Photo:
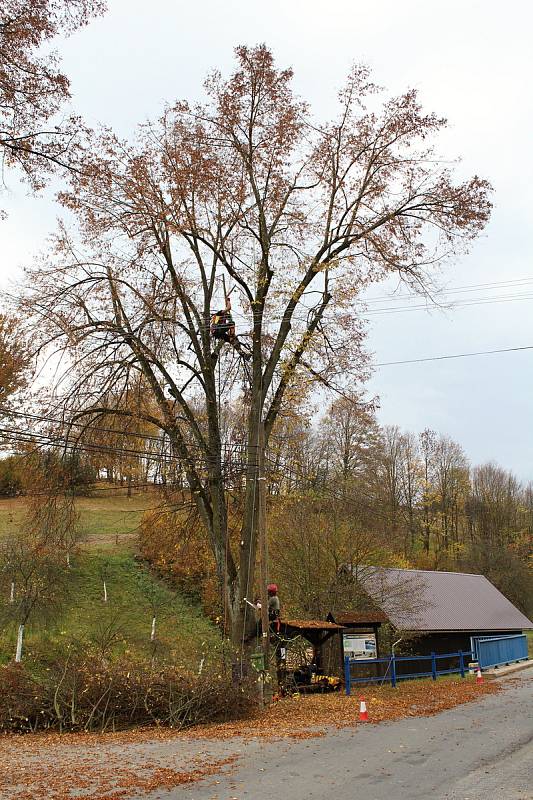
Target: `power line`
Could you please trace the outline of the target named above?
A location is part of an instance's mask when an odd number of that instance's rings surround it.
[[[4,412],[6,416],[26,419],[51,424],[56,424],[68,428],[77,427],[88,433],[97,432],[109,433],[129,437],[139,438],[145,441],[152,441],[159,445],[169,445],[171,440],[163,438],[169,435],[162,429],[163,436],[154,436],[140,432],[99,427],[99,426],[70,421],[66,419],[61,420],[56,418],[33,414],[29,412],[14,411],[0,406],[0,413]],[[130,448],[118,447],[110,445],[99,445],[89,442],[84,443],[93,449],[100,447],[118,452],[127,452],[155,458],[159,453],[143,450],[134,450]],[[50,438],[56,438],[61,442],[71,442],[74,446],[77,442],[84,441],[80,438],[73,440],[52,432],[42,433],[37,431],[35,435],[46,436]],[[187,444],[188,450],[205,453],[197,446]],[[22,435],[34,435],[25,431],[17,431]],[[224,448],[232,448],[241,445],[224,445]],[[108,414],[113,415],[112,410]]]
[[[508,348],[457,354],[428,357],[385,362],[375,364],[374,366],[380,368],[385,366],[427,362],[477,356],[484,355],[532,350],[533,346],[521,346]]]
[[[121,456],[147,457],[161,465],[168,465],[172,463],[183,469],[188,461],[193,464],[195,471],[202,473],[208,470],[210,465],[208,460],[204,458],[198,459],[193,452],[187,459],[175,454],[164,453],[159,455],[140,450],[122,449],[100,445],[85,445],[78,443],[73,443],[63,437],[55,436],[49,436],[43,433],[22,432],[18,430],[0,427],[0,440],[4,439],[10,446],[23,445],[32,445],[34,449],[32,453],[41,448],[60,448],[67,452],[111,455],[116,453]],[[243,459],[244,447],[239,452],[234,449],[225,450],[222,454],[220,474],[224,480],[230,480],[246,472],[249,467],[256,467],[254,463]]]
[[[146,441],[153,441],[160,444],[163,442],[163,437],[150,435],[151,434],[136,431],[122,430],[108,428],[92,425],[90,421],[86,423],[78,422],[66,419],[59,419],[42,415],[38,415],[33,413],[16,411],[8,408],[0,406],[0,413],[4,413],[7,416],[29,419],[50,424],[55,424],[69,428],[81,428],[88,433],[95,432],[109,433],[113,435],[119,435],[140,438]],[[85,414],[87,418],[91,412],[96,416],[101,417],[102,413],[93,412],[89,409],[89,413]],[[114,411],[110,410],[106,416],[112,416]],[[72,412],[77,414],[78,412]]]
[[[169,434],[161,427],[162,436],[154,436],[140,432],[108,428],[40,415],[29,412],[17,411],[0,406],[0,414],[4,413],[6,417],[13,417],[57,425],[68,428],[76,427],[83,428],[83,432],[91,433],[96,432],[110,433],[116,435],[138,438],[148,442],[152,441],[159,445],[171,445]],[[89,442],[84,443],[89,447],[96,448],[100,447],[117,452],[127,452],[153,458],[160,457],[161,451],[136,450],[112,445],[100,445]],[[258,449],[255,444],[243,442],[227,442],[222,444],[222,450],[226,453],[234,453],[243,452],[249,449]],[[56,438],[61,442],[68,442],[75,446],[79,442],[84,442],[81,432],[78,439],[70,439],[57,433],[36,431],[35,435]],[[201,453],[204,458],[206,453],[198,444],[186,443],[187,449],[190,454]],[[293,438],[274,434],[270,437],[276,441],[288,438]],[[22,435],[33,435],[28,432],[14,429]],[[112,409],[108,415],[113,416]],[[175,456],[179,461],[181,456]]]
[[[447,303],[443,301],[439,303],[433,301],[400,307],[372,308],[358,312],[361,317],[401,314],[414,311],[451,310],[481,305],[529,300],[533,300],[533,293],[529,291],[524,293],[505,295],[459,299]],[[267,309],[262,312],[264,322],[267,326],[269,321],[278,321],[283,319],[283,313],[270,313]],[[248,314],[238,312],[232,312],[232,316],[241,328],[249,322]],[[300,322],[307,323],[307,314],[293,312],[291,319]],[[369,304],[371,300],[358,299],[357,302],[364,306]],[[196,330],[209,330],[210,326],[201,324]],[[241,330],[239,336],[248,336],[252,334]],[[412,300],[420,300],[420,295],[413,295]],[[397,298],[407,303],[409,297]],[[300,305],[299,312],[305,312],[306,308]],[[329,319],[325,315],[323,320],[326,324]],[[310,313],[312,308],[307,309]],[[393,297],[388,300],[393,301]]]
[[[528,293],[517,295],[509,295],[492,298],[479,298],[460,300],[440,305],[426,303],[414,306],[406,306],[398,308],[393,307],[374,310],[370,310],[363,312],[362,316],[374,316],[395,314],[416,311],[426,311],[434,309],[449,310],[474,306],[506,302],[529,300],[533,300],[533,294]]]
[[[182,466],[189,460],[173,453],[157,453],[127,448],[120,448],[102,445],[83,444],[79,442],[73,442],[63,437],[41,433],[24,432],[16,429],[2,427],[0,431],[0,437],[11,445],[34,445],[36,449],[49,447],[58,448],[75,453],[82,452],[91,454],[98,453],[106,455],[115,454],[122,456],[142,457],[155,461],[166,463],[174,462]],[[208,465],[207,459],[199,460],[193,452],[189,459],[194,463],[195,469],[206,469]]]
[[[532,284],[533,278],[527,278],[511,279],[504,281],[492,282],[439,289],[433,293],[439,296],[460,293],[468,293],[479,290],[490,291],[493,289],[515,289]],[[406,301],[410,299],[416,299],[420,296],[415,293],[404,295],[396,295],[393,293],[370,297],[363,301],[367,304],[371,304],[383,302],[402,301]]]

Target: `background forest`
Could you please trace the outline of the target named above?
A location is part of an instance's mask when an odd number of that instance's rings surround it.
[[[321,618],[330,610],[358,601],[349,589],[337,577],[343,566],[383,565],[483,573],[526,614],[533,612],[532,538],[533,534],[533,485],[522,485],[512,473],[493,463],[471,466],[460,444],[433,431],[403,432],[396,426],[379,427],[372,403],[349,395],[336,399],[314,425],[303,414],[287,418],[277,428],[266,455],[267,507],[271,579],[278,581],[286,611]],[[161,501],[143,515],[139,545],[142,553],[162,573],[172,576],[182,590],[202,599],[214,618],[224,613],[218,592],[214,565],[201,523],[191,504],[179,460],[157,456],[152,438],[142,447],[149,455],[125,462],[120,457],[105,467],[92,455],[92,469],[131,489],[155,481],[162,493]],[[242,449],[239,445],[239,414],[236,408],[228,419],[225,473],[232,487],[227,507],[232,539],[237,537],[242,506]]]

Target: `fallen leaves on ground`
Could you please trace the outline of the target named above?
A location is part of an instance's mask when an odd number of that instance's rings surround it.
[[[232,767],[237,759],[236,755],[216,759],[209,751],[199,752],[200,740],[224,741],[239,737],[269,739],[306,739],[324,735],[328,728],[353,727],[369,723],[359,723],[359,692],[348,698],[343,694],[305,695],[284,699],[246,720],[202,726],[186,731],[176,731],[160,728],[105,734],[46,734],[0,737],[0,799],[5,800],[68,800],[82,796],[88,800],[128,800],[159,789],[169,789],[198,781]],[[437,682],[412,682],[393,687],[366,687],[361,690],[366,702],[370,723],[434,714],[499,691],[502,687],[498,682],[489,680],[480,685],[469,679]],[[171,742],[176,744],[157,755],[158,743]],[[190,757],[179,750],[198,741]]]
[[[367,687],[349,697],[343,694],[329,694],[305,696],[284,699],[251,719],[214,725],[200,726],[187,732],[187,737],[226,739],[241,736],[245,738],[259,736],[263,738],[310,738],[323,735],[328,726],[345,727],[369,723],[359,723],[359,697],[364,696],[371,724],[413,716],[428,716],[477,699],[481,696],[497,692],[502,688],[497,682],[487,680],[482,684],[477,684],[471,679],[441,682],[421,681],[401,684],[395,689],[391,687]]]
[[[129,753],[122,748],[111,751],[105,746],[82,754],[76,745],[59,752],[54,748],[43,748],[40,743],[33,754],[25,753],[23,757],[17,752],[11,754],[10,763],[2,767],[0,781],[0,797],[4,800],[68,800],[81,797],[91,800],[125,800],[158,790],[170,790],[185,784],[192,784],[211,775],[218,774],[233,766],[238,757],[233,755],[226,758],[207,761],[204,755],[190,758],[186,769],[165,765],[158,759],[151,758],[141,751]],[[167,761],[173,760],[167,756]]]

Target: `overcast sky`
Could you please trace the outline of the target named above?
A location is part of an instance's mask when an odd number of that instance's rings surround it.
[[[397,310],[421,302],[409,299],[373,303],[370,319],[368,346],[376,363],[533,345],[532,191],[533,67],[531,41],[533,14],[529,0],[445,0],[375,0],[363,3],[358,0],[268,0],[201,0],[185,3],[174,0],[110,0],[107,15],[59,45],[72,86],[73,110],[94,125],[103,122],[128,137],[138,122],[158,116],[165,101],[199,98],[204,75],[212,69],[232,70],[234,46],[267,42],[280,65],[294,67],[296,91],[310,102],[317,117],[328,116],[335,106],[336,92],[354,61],[369,64],[377,82],[395,94],[415,86],[426,109],[447,117],[451,125],[437,147],[445,158],[461,156],[460,173],[466,176],[476,173],[490,180],[495,190],[493,219],[468,256],[442,269],[439,285],[454,290],[440,299],[457,304],[447,311]],[[525,480],[533,479],[533,349],[525,351],[377,368],[368,388],[381,397],[380,421],[418,432],[428,426],[459,441],[472,463],[495,460]],[[3,238],[2,281],[5,286],[44,244],[58,211],[49,193],[38,200],[28,197],[14,177],[8,178],[10,193],[2,202],[10,217],[0,225]],[[386,287],[375,287],[372,295],[382,298]]]

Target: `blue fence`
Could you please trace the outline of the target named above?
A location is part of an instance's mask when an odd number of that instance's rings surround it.
[[[478,662],[481,669],[486,669],[490,667],[507,664],[517,661],[528,659],[528,647],[526,634],[521,635],[512,635],[496,637],[472,637],[473,656]]]
[[[398,656],[392,655],[386,658],[372,659],[352,659],[345,657],[344,666],[346,694],[351,695],[351,685],[362,683],[379,683],[390,682],[394,688],[399,680],[428,677],[436,681],[437,675],[452,674],[460,674],[464,679],[465,675],[465,659],[469,659],[472,655],[471,651],[459,651],[455,653],[440,654],[432,653],[428,656]],[[375,676],[353,677],[352,670],[354,666],[367,668],[376,665],[375,671],[383,673]],[[402,669],[408,662],[423,662],[427,662],[427,670],[423,669],[415,672],[406,672]],[[439,662],[445,659],[448,663],[457,659],[457,665],[452,667],[440,668]],[[420,663],[420,667],[426,666]]]

